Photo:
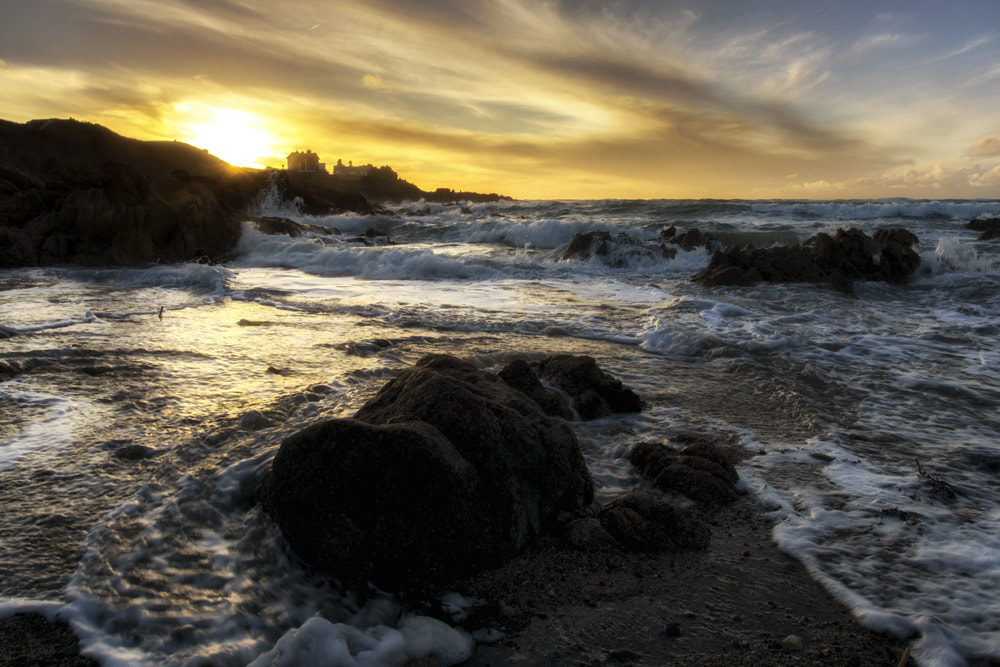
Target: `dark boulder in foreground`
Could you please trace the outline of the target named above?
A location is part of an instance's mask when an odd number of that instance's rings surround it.
[[[344,577],[368,577],[382,584],[439,580],[498,564],[523,550],[560,521],[592,503],[593,485],[575,436],[564,422],[545,415],[536,403],[492,374],[454,357],[438,355],[425,358],[390,382],[351,419],[318,423],[286,439],[258,486],[258,497],[296,553],[316,566]]]
[[[738,480],[738,474],[725,452],[715,444],[697,439],[678,451],[660,443],[638,443],[631,448],[628,455],[630,463],[657,488],[663,491],[679,493],[701,504],[708,505],[718,505],[735,499],[737,495],[735,484]]]
[[[617,413],[633,413],[642,411],[641,398],[632,390],[623,386],[620,380],[601,370],[592,357],[580,355],[556,355],[531,363],[521,360],[511,362],[500,371],[499,376],[508,384],[529,396],[549,415],[562,417],[569,420],[577,419],[587,421]],[[542,384],[543,379],[549,386]]]
[[[883,281],[898,284],[908,280],[920,264],[920,257],[915,247],[919,239],[907,230],[899,229],[877,230],[872,238],[857,229],[841,230],[833,236],[823,233],[818,234],[802,245],[787,246],[759,249],[748,246],[744,248],[731,247],[714,255],[709,265],[693,277],[694,281],[710,286],[748,286],[760,282],[801,282],[828,283],[840,291],[853,292],[853,280]]]

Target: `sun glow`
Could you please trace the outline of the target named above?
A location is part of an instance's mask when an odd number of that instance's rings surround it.
[[[190,123],[185,141],[197,147],[207,149],[210,153],[235,166],[244,167],[264,167],[263,162],[271,156],[271,146],[274,142],[273,136],[262,127],[263,122],[260,118],[248,113],[231,109],[211,108],[199,113],[199,122]]]

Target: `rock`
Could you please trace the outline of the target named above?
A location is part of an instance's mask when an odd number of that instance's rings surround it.
[[[716,252],[708,266],[691,279],[709,286],[747,286],[760,282],[803,282],[828,283],[840,291],[853,293],[853,280],[884,281],[897,284],[908,280],[920,264],[920,255],[914,248],[919,240],[909,231],[901,229],[877,230],[872,238],[857,229],[841,230],[833,236],[823,233],[817,234],[801,246],[781,246],[763,249],[730,247],[723,252]]]
[[[736,499],[736,492],[732,485],[701,465],[699,459],[687,460],[683,457],[676,462],[667,466],[653,479],[654,486],[662,490],[677,491],[701,504],[716,505]]]
[[[563,259],[568,259],[573,258],[585,260],[589,259],[592,255],[605,256],[609,253],[609,245],[611,241],[611,234],[607,231],[588,231],[574,234],[568,246],[563,255]]]
[[[710,248],[714,242],[717,242],[717,238],[710,234],[704,233],[697,229],[691,229],[684,233],[679,235],[674,234],[665,240],[669,243],[680,246],[686,251],[691,251],[697,248]],[[664,233],[661,230],[661,239]]]
[[[657,488],[664,491],[680,493],[697,502],[706,505],[716,505],[728,502],[736,498],[735,484],[738,480],[738,475],[728,458],[719,447],[706,441],[696,441],[678,452],[660,443],[639,443],[633,446],[628,455],[630,463]]]
[[[523,360],[515,360],[503,368],[498,374],[501,379],[510,386],[522,392],[537,403],[546,414],[572,420],[573,414],[569,407],[555,390],[544,387],[527,362]]]
[[[706,548],[710,540],[710,530],[695,512],[675,505],[662,496],[646,493],[632,492],[618,497],[602,508],[598,515],[601,524],[616,541],[628,549],[635,551],[660,551],[682,548]]]
[[[614,268],[620,268],[628,266],[630,262],[643,259],[673,259],[676,255],[678,246],[689,252],[701,246],[707,249],[721,249],[721,245],[715,237],[694,228],[678,236],[675,228],[671,226],[662,230],[657,241],[645,241],[623,232],[613,236],[610,232],[602,230],[577,233],[572,238],[562,256],[563,259],[589,260],[593,257],[601,258],[605,263]]]
[[[250,410],[242,415],[239,421],[240,428],[249,431],[257,431],[272,426],[272,421],[264,414],[258,410]]]
[[[498,564],[522,551],[555,524],[561,513],[573,513],[592,503],[592,482],[575,437],[567,425],[544,414],[538,405],[494,376],[452,356],[437,355],[426,357],[385,385],[352,419],[321,422],[285,440],[258,486],[258,497],[298,555],[320,568],[344,576],[365,576],[386,584],[438,580]]]
[[[156,454],[156,450],[146,446],[135,444],[129,444],[119,447],[113,454],[114,457],[122,460],[131,461],[137,461],[152,457]]]
[[[355,420],[345,419],[321,422],[285,439],[258,491],[265,509],[277,523],[296,554],[317,567],[341,576],[370,575],[385,580],[437,577],[465,568],[465,558],[478,563],[490,556],[493,540],[476,534],[485,529],[482,502],[478,496],[479,478],[474,468],[437,429],[425,423],[408,423],[378,426]]]
[[[992,218],[976,219],[967,222],[966,228],[973,231],[986,232],[996,230],[1000,230],[1000,217],[996,217]]]
[[[566,526],[562,537],[564,542],[577,549],[584,551],[612,551],[621,548],[620,544],[604,527],[599,519],[595,517],[585,517],[571,521]]]
[[[250,219],[251,224],[260,232],[270,235],[286,235],[293,238],[308,233],[323,235],[340,235],[340,231],[336,228],[319,225],[312,225],[300,223],[284,217],[276,217],[264,216]]]
[[[1000,238],[1000,218],[989,218],[987,219],[976,219],[969,222],[965,227],[971,230],[982,232],[976,241],[988,241]]]
[[[582,420],[591,420],[616,413],[633,413],[641,411],[642,406],[640,397],[632,390],[624,387],[620,381],[599,368],[593,358],[588,356],[556,355],[536,363],[537,375],[570,397],[573,409]]]

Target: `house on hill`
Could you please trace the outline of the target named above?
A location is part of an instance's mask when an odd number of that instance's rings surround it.
[[[344,165],[342,159],[338,159],[337,163],[334,167],[334,175],[360,177],[366,176],[372,172],[374,168],[371,164],[362,166],[355,167],[351,161],[349,161],[348,165]]]
[[[319,156],[310,150],[303,151],[305,152],[296,151],[289,154],[286,158],[286,163],[288,171],[311,172],[316,172],[327,173],[326,167],[325,163],[319,162]]]

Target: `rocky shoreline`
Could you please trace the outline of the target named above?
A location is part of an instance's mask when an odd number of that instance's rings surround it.
[[[772,522],[748,497],[742,497],[715,515],[711,545],[704,550],[655,554],[608,551],[583,552],[552,542],[544,543],[500,567],[454,583],[454,591],[483,601],[483,605],[460,624],[482,638],[467,666],[532,665],[616,665],[698,667],[760,666],[895,666],[900,664],[906,642],[862,628],[844,606],[828,595],[799,562],[781,552],[771,538]],[[50,622],[36,613],[0,619],[0,665],[55,665],[61,667],[94,667],[98,664],[80,654],[68,625]],[[790,634],[801,638],[802,649],[789,648],[783,642]]]
[[[495,375],[450,355],[430,355],[392,380],[352,418],[320,421],[286,438],[272,461],[260,473],[257,497],[299,557],[337,576],[363,596],[370,580],[393,593],[400,610],[438,618],[471,634],[479,645],[466,664],[643,665],[900,665],[904,642],[865,630],[812,579],[800,563],[781,553],[771,538],[771,521],[752,499],[737,492],[737,463],[747,455],[740,447],[682,434],[668,442],[636,442],[628,459],[647,482],[601,506],[592,503],[592,481],[572,431],[558,414],[584,420],[642,409],[642,399],[586,356],[557,355],[533,362],[514,361]],[[0,621],[0,664],[89,666],[68,626],[36,614],[19,614]],[[440,602],[449,591],[464,600],[458,609]]]

